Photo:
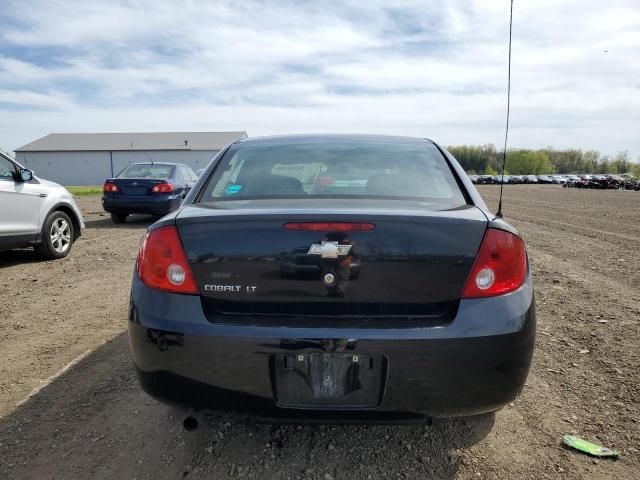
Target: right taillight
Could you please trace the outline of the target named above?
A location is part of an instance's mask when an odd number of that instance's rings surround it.
[[[152,187],[151,192],[154,193],[171,193],[173,190],[173,185],[165,181],[162,182],[157,184]]]
[[[176,228],[172,226],[167,226],[150,231],[145,237],[141,246],[138,257],[138,274],[141,280],[146,286],[156,289],[175,293],[192,294],[199,294],[198,289]]]
[[[479,250],[473,267],[463,290],[462,298],[480,298],[505,294],[516,290],[524,283],[527,272],[527,262],[525,245],[520,237],[511,233],[501,230],[489,228],[486,232]]]

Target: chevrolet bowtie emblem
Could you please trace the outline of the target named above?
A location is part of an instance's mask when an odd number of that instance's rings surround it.
[[[310,255],[319,255],[323,258],[336,258],[339,256],[344,256],[348,254],[352,246],[353,245],[341,245],[337,242],[333,242],[323,241],[322,244],[312,244],[307,254]]]

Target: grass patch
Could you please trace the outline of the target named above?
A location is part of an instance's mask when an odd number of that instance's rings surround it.
[[[91,196],[100,195],[104,192],[102,186],[66,186],[65,188],[71,193],[75,196]]]

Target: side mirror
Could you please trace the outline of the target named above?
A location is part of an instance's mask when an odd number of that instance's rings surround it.
[[[19,174],[19,178],[21,182],[27,182],[31,181],[33,177],[33,173],[31,170],[27,169],[21,169]]]

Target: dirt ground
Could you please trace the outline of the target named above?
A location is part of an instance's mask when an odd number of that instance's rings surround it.
[[[534,272],[537,299],[538,335],[533,365],[525,391],[512,405],[493,415],[408,426],[286,426],[254,424],[233,416],[209,415],[196,432],[185,432],[180,425],[185,412],[159,404],[140,391],[132,369],[125,330],[130,274],[140,238],[149,219],[142,216],[116,228],[101,211],[99,197],[79,198],[88,228],[67,260],[39,263],[29,251],[0,252],[0,479],[160,478],[409,479],[514,479],[531,478],[640,479],[640,193],[634,192],[569,190],[551,186],[505,186],[504,213],[526,239]],[[561,436],[570,432],[623,451],[619,461],[593,459],[562,447]],[[485,186],[480,189],[488,204],[495,209],[498,187]],[[50,377],[84,353],[83,357],[49,382]]]

